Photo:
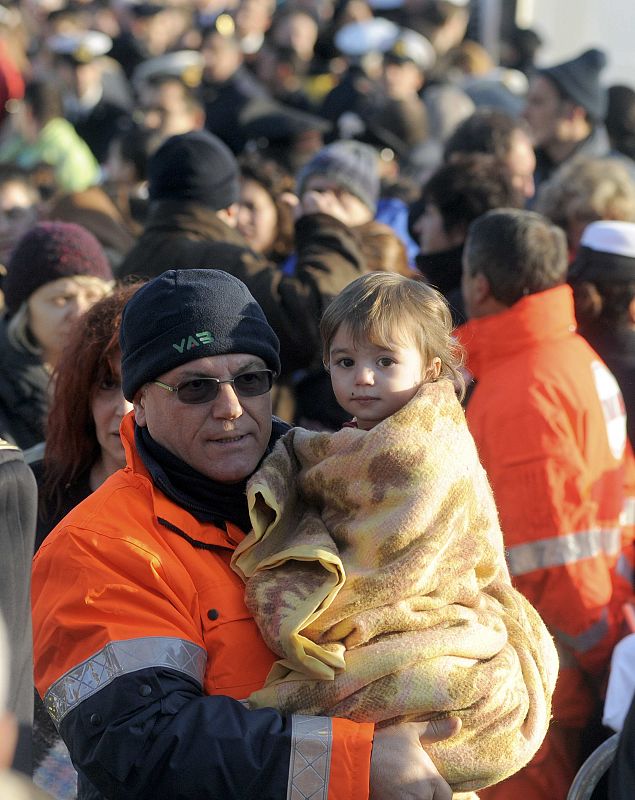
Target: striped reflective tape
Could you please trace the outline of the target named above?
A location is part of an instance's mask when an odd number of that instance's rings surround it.
[[[325,717],[310,717],[299,715],[292,715],[292,738],[287,800],[327,800],[329,775],[332,749],[332,724],[330,719]]]
[[[51,686],[45,695],[44,702],[50,716],[58,727],[66,715],[80,704],[119,677],[146,668],[167,667],[186,674],[196,680],[202,688],[207,658],[206,650],[188,640],[169,637],[144,637],[135,639],[111,642],[98,652],[66,673]]]
[[[537,570],[574,563],[601,555],[617,556],[621,549],[621,532],[619,527],[613,528],[597,529],[552,537],[508,548],[506,552],[507,560],[511,574],[515,576],[522,575]]]

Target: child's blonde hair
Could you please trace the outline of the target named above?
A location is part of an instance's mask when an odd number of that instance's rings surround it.
[[[347,327],[356,346],[364,340],[379,345],[387,345],[391,343],[414,344],[418,349],[425,365],[430,365],[435,357],[441,361],[440,377],[445,377],[454,382],[462,399],[464,392],[464,380],[460,370],[463,358],[462,348],[452,335],[452,319],[446,300],[438,291],[423,282],[390,272],[371,272],[361,276],[348,285],[327,307],[321,319],[320,330],[322,339],[324,364],[328,368],[331,345],[336,333],[343,324]]]

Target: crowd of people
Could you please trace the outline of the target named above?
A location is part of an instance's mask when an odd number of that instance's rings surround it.
[[[0,776],[27,796],[64,800],[328,797],[333,800],[565,799],[581,763],[612,733],[602,715],[609,672],[635,624],[635,89],[605,83],[607,53],[595,47],[543,66],[538,33],[505,24],[497,64],[481,44],[470,0],[139,0],[27,3],[0,5],[0,530],[2,534],[0,609]],[[595,800],[633,798],[635,700],[608,777],[596,789]]]

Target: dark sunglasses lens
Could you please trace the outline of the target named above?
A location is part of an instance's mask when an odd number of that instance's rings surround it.
[[[219,388],[219,383],[213,379],[209,378],[201,378],[188,381],[180,385],[178,392],[178,397],[183,403],[190,404],[198,404],[212,401],[217,396]]]
[[[247,397],[256,396],[264,394],[270,390],[272,385],[272,375],[270,371],[254,371],[239,375],[234,378],[234,387],[239,395]]]

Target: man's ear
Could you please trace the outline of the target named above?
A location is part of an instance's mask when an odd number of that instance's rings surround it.
[[[476,306],[480,305],[487,301],[491,296],[491,287],[488,279],[482,272],[478,272],[472,276],[472,295],[473,305]]]
[[[18,728],[15,717],[10,712],[0,713],[0,769],[8,769],[12,763],[17,742]]]
[[[234,203],[227,208],[218,210],[215,215],[230,227],[236,227],[239,205],[238,203]]]
[[[136,423],[140,427],[145,427],[147,424],[145,409],[145,386],[137,391],[133,399],[133,405]]]
[[[582,281],[574,285],[574,298],[576,319],[579,325],[583,325],[598,318],[602,312],[603,302],[602,297],[594,284],[586,281]]]

